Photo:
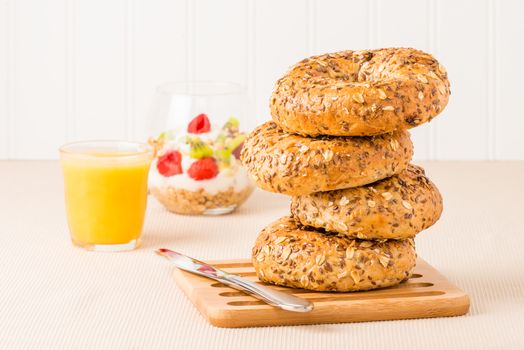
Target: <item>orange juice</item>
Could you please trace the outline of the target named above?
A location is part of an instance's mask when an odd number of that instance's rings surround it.
[[[139,243],[143,225],[147,200],[147,182],[152,153],[145,145],[123,142],[114,150],[110,147],[86,147],[86,143],[76,143],[64,146],[61,150],[61,161],[64,178],[65,188],[66,211],[72,240],[77,245],[94,250],[127,250],[135,248]],[[121,144],[129,146],[134,144],[136,149],[128,150],[118,150],[124,148]],[[71,147],[77,147],[76,151]]]

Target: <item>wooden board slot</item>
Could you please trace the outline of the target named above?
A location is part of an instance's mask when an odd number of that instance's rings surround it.
[[[419,258],[415,272],[409,280],[397,286],[370,291],[347,293],[319,292],[276,286],[269,287],[305,298],[314,303],[316,309],[306,314],[289,312],[270,306],[248,294],[212,280],[175,269],[175,281],[207,320],[215,326],[228,328],[258,326],[294,325],[305,324],[354,322],[452,316],[464,315],[469,310],[469,297],[423,260]],[[238,274],[259,283],[250,260],[234,260],[232,261],[209,261],[214,265],[231,273]]]

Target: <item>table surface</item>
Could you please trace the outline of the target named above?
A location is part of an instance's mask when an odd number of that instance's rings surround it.
[[[123,253],[102,253],[88,252],[71,245],[64,213],[62,179],[57,162],[29,161],[0,161],[0,348],[149,349],[260,349],[300,349],[339,348],[343,345],[356,349],[503,348],[522,348],[524,344],[524,213],[523,198],[524,162],[431,162],[421,163],[442,192],[445,208],[442,218],[436,225],[417,237],[417,252],[458,286],[469,293],[471,300],[470,313],[463,317],[344,324],[240,329],[218,329],[206,322],[174,283],[170,265],[152,252],[155,248],[170,247],[200,259],[248,258],[257,233],[268,223],[288,213],[289,199],[283,196],[258,191],[234,214],[221,217],[180,216],[168,213],[152,197],[149,204],[143,244],[139,250]]]

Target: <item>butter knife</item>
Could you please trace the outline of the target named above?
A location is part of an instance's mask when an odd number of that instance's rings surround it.
[[[246,279],[238,275],[232,274],[200,261],[168,249],[162,248],[156,251],[157,254],[166,258],[174,265],[178,268],[192,273],[218,281],[231,287],[245,291],[273,306],[278,307],[286,311],[301,312],[308,312],[313,310],[313,304],[306,300],[259,284]]]

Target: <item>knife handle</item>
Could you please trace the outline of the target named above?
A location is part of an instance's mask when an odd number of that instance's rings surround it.
[[[231,284],[256,296],[269,304],[280,308],[284,310],[298,312],[308,312],[313,310],[314,304],[303,298],[296,297],[291,294],[279,291],[259,284],[243,278],[237,275],[228,274],[222,277]]]

